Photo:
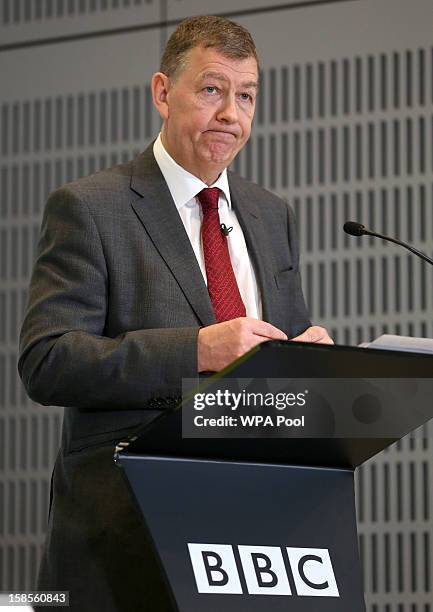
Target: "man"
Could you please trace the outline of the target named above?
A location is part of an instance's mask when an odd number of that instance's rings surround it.
[[[332,342],[324,329],[310,326],[300,287],[297,244],[292,213],[285,201],[225,170],[249,138],[258,87],[258,61],[251,35],[242,27],[220,17],[199,17],[184,21],[168,41],[159,72],[152,79],[153,101],[163,120],[162,132],[154,144],[132,162],[68,184],[51,195],[45,208],[39,251],[32,278],[27,312],[22,331],[19,370],[30,397],[41,404],[66,406],[61,447],[54,467],[48,533],[38,588],[70,591],[71,610],[138,611],[164,612],[170,610],[152,550],[118,469],[112,464],[113,444],[144,423],[151,421],[163,406],[181,394],[181,379],[205,371],[218,371],[261,341],[292,338],[316,342]]]

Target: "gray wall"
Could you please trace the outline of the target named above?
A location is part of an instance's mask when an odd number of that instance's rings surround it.
[[[297,213],[302,250],[304,288],[314,321],[328,326],[338,343],[354,345],[386,332],[433,337],[433,276],[426,266],[395,247],[375,240],[347,238],[340,229],[344,220],[355,219],[408,241],[432,255],[433,247],[433,56],[432,42],[433,5],[431,0],[363,0],[315,3],[272,2],[273,10],[261,0],[219,0],[218,11],[232,14],[253,32],[262,57],[262,86],[253,136],[234,164],[236,170],[290,200]],[[162,45],[177,19],[214,10],[215,4],[202,0],[0,0],[0,373],[0,590],[33,587],[45,527],[50,475],[59,440],[61,409],[35,405],[26,397],[16,373],[17,333],[22,316],[44,200],[53,187],[130,157],[142,149],[158,131],[159,121],[150,101],[149,80],[158,63]],[[433,588],[431,567],[433,534],[432,440],[426,428],[382,453],[359,471],[357,482],[358,515],[368,609],[378,612],[430,612]]]

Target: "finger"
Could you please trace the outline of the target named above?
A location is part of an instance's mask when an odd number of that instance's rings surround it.
[[[333,339],[327,334],[326,335],[322,340],[321,338],[320,343],[324,344],[333,345],[334,343]]]
[[[298,342],[311,342],[310,338],[307,331],[295,337],[291,338],[291,341]]]
[[[309,330],[312,338],[312,342],[328,344],[333,344],[333,340],[330,337],[326,329],[320,326],[312,326]]]
[[[288,338],[286,334],[281,330],[269,323],[264,321],[252,319],[250,330],[254,335],[261,336],[267,339],[287,340]]]
[[[317,343],[330,344],[334,344],[333,340],[329,336],[326,329],[322,327],[318,326],[311,326],[300,335],[292,339],[293,341],[304,342]]]
[[[311,342],[312,340],[312,335],[311,333],[312,327],[309,327],[303,332],[297,336],[291,339],[292,341],[303,342]]]

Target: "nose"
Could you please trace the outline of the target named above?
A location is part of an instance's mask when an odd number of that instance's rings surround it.
[[[224,97],[220,107],[217,114],[217,119],[220,121],[231,124],[236,123],[238,119],[238,115],[235,96],[233,95],[228,95]]]

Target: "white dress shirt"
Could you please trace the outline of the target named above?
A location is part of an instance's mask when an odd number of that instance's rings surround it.
[[[200,204],[196,196],[203,189],[209,187],[204,182],[187,171],[173,160],[164,147],[159,135],[153,146],[153,150],[155,158],[166,182],[190,240],[206,284],[207,280],[201,235],[202,212]],[[247,316],[262,319],[262,309],[261,298],[252,264],[249,257],[243,233],[235,213],[232,207],[226,168],[212,186],[220,188],[219,205],[220,222],[233,229],[227,238],[231,261],[241,296],[245,306]]]

